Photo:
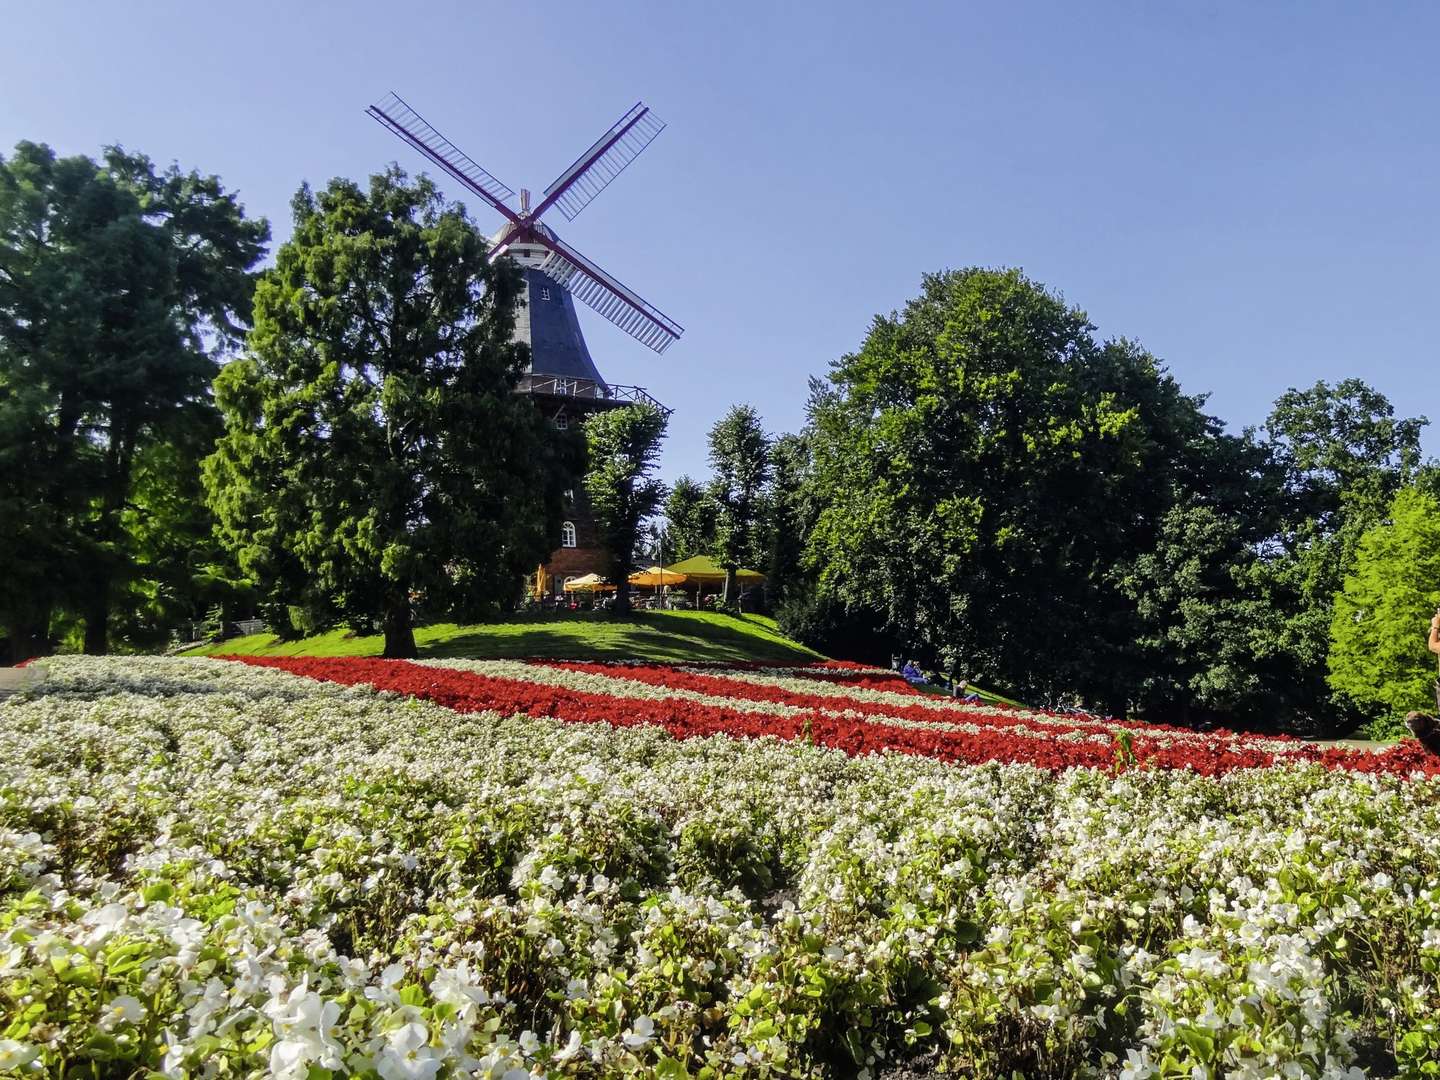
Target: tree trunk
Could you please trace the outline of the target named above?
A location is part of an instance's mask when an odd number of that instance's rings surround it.
[[[723,603],[728,608],[737,603],[737,575],[735,567],[725,567],[725,573]]]
[[[418,654],[412,626],[408,593],[402,592],[387,605],[383,618],[383,628],[385,640],[382,657],[392,659],[415,659]]]
[[[613,611],[617,615],[628,615],[631,611],[631,586],[627,575],[621,574],[618,581]]]
[[[108,619],[110,612],[110,575],[106,573],[92,585],[93,593],[85,599],[84,608],[85,629],[84,634],[84,653],[90,655],[106,655],[108,651]]]

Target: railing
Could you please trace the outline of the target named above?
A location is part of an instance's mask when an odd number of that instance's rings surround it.
[[[538,395],[610,402],[621,404],[645,404],[655,408],[668,416],[673,410],[663,405],[642,387],[605,384],[592,379],[538,374],[523,375],[517,386],[517,392]]]

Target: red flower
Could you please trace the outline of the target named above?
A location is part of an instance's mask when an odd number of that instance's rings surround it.
[[[657,700],[623,696],[623,687],[616,685],[617,694],[573,690],[407,662],[366,658],[236,657],[227,659],[345,685],[363,684],[416,697],[462,712],[489,710],[582,723],[660,726],[677,738],[712,736],[801,738],[854,755],[890,751],[962,763],[1022,763],[1057,772],[1071,766],[1181,768],[1215,776],[1239,768],[1267,767],[1280,762],[1316,762],[1328,768],[1397,775],[1440,774],[1440,761],[1409,742],[1377,754],[1300,745],[1286,754],[1277,752],[1277,740],[1217,733],[1204,738],[1190,731],[1114,721],[1086,726],[1061,721],[1039,726],[1020,713],[987,713],[918,704],[880,704],[829,695],[812,695],[711,675],[701,675],[656,665],[557,663],[550,666],[747,701],[778,702],[797,710],[785,717],[677,698]],[[1068,732],[1103,733],[1107,728],[1132,733],[1124,750],[1117,743],[1037,737]],[[983,729],[975,732],[908,727],[885,722],[884,717],[969,724]],[[834,715],[844,709],[856,716]]]

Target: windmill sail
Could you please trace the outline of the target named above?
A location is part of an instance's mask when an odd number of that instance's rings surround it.
[[[637,103],[545,190],[546,199],[536,208],[536,217],[552,203],[558,206],[566,219],[571,221],[652,142],[666,126],[644,103]]]
[[[514,196],[514,191],[466,155],[434,128],[392,91],[379,102],[366,109],[367,113],[399,136],[509,219],[518,222],[518,217],[504,202]]]
[[[643,344],[661,354],[683,333],[683,328],[639,296],[551,234],[542,241],[552,252],[540,268],[575,297]]]

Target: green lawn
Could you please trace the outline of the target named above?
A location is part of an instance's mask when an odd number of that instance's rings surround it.
[[[485,659],[542,657],[572,659],[643,659],[657,661],[752,660],[804,662],[823,658],[819,654],[780,635],[772,618],[756,615],[737,617],[706,612],[652,611],[621,619],[606,613],[567,613],[512,617],[504,621],[475,625],[437,624],[415,629],[418,652],[425,657],[459,657]],[[342,629],[288,643],[268,634],[234,638],[187,654],[303,655],[322,656],[378,656],[383,650],[383,636],[358,636]]]

